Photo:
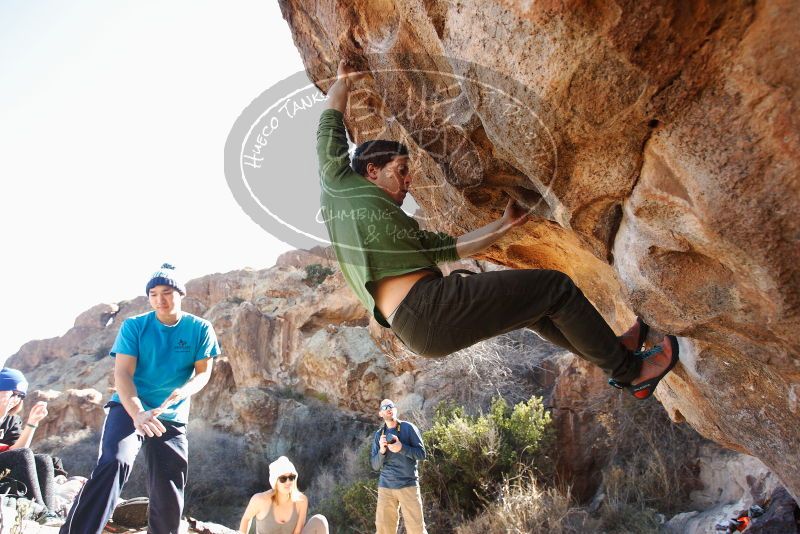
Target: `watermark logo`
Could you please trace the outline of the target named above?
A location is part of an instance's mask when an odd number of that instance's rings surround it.
[[[551,218],[557,202],[550,193],[557,171],[556,143],[547,126],[547,111],[534,91],[511,78],[472,63],[445,58],[385,56],[365,59],[371,66],[368,77],[351,85],[347,122],[355,130],[359,142],[381,139],[400,142],[409,148],[408,171],[413,178],[409,196],[391,190],[391,180],[375,183],[355,173],[350,165],[355,145],[330,111],[321,124],[320,119],[328,106],[327,98],[301,71],[269,88],[244,109],[229,134],[225,148],[225,176],[235,199],[253,220],[272,235],[297,248],[327,247],[333,243],[349,262],[369,261],[371,254],[395,254],[400,264],[412,248],[435,254],[443,242],[432,232],[420,230],[419,225],[436,230],[436,221],[427,221],[413,197],[423,198],[438,220],[470,220],[466,213],[490,202],[504,207],[502,191],[517,198],[530,213]],[[396,65],[442,65],[446,68],[400,68]],[[319,81],[321,87],[330,87],[334,79]]]

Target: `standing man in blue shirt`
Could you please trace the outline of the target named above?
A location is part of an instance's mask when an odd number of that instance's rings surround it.
[[[398,509],[402,511],[407,534],[426,534],[418,476],[417,464],[427,456],[418,428],[411,423],[398,419],[396,406],[390,399],[383,399],[378,413],[385,423],[375,432],[371,452],[371,465],[374,470],[380,471],[376,520],[377,534],[396,534],[399,520]]]
[[[126,319],[122,325],[110,353],[115,359],[114,375],[116,391],[107,405],[107,415],[102,434],[99,460],[88,481],[75,500],[60,534],[101,534],[117,503],[138,452],[144,446],[148,472],[149,515],[148,520],[148,534],[178,534],[183,508],[185,486],[188,468],[188,446],[186,434],[191,397],[207,384],[211,374],[213,358],[220,354],[215,332],[209,321],[181,311],[181,300],[185,293],[184,285],[179,282],[173,266],[164,263],[150,278],[146,285],[146,293],[153,311]]]

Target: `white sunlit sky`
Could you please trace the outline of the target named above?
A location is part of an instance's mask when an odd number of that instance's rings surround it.
[[[148,276],[165,260],[181,268],[185,279],[247,267],[264,268],[273,265],[278,255],[292,248],[266,233],[241,210],[229,190],[223,173],[223,147],[237,115],[258,95],[277,82],[304,68],[276,2],[270,0],[137,2],[107,1],[49,1],[5,0],[0,3],[0,203],[0,277],[4,294],[0,311],[0,363],[16,352],[25,341],[63,335],[79,313],[98,303],[125,300],[143,294]]]

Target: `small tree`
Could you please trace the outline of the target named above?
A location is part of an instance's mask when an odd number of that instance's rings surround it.
[[[462,407],[441,406],[437,409],[433,425],[424,435],[428,457],[424,463],[422,481],[424,491],[439,502],[441,508],[459,516],[471,517],[496,497],[504,482],[525,472],[541,470],[536,464],[550,440],[551,415],[544,408],[541,398],[535,397],[511,407],[501,398],[494,398],[488,414],[467,415]]]
[[[326,278],[335,273],[331,268],[317,264],[310,264],[305,267],[306,275],[304,279],[305,283],[311,287],[315,287],[324,282]]]

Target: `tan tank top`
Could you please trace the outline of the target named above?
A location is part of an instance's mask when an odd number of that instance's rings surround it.
[[[291,516],[287,522],[282,524],[276,521],[273,513],[274,507],[274,503],[272,503],[267,516],[260,520],[256,519],[256,534],[292,534],[297,523],[298,516],[295,502],[293,503]]]

